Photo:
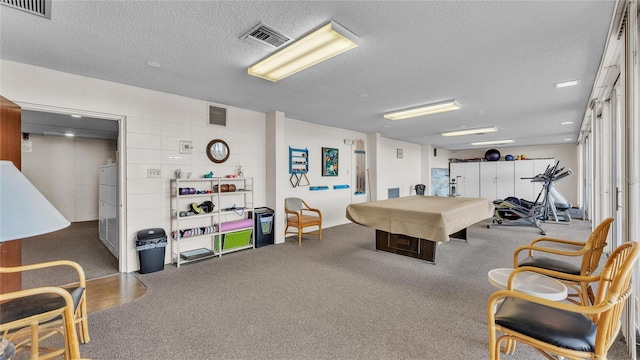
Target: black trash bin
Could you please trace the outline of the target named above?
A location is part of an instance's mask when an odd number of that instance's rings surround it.
[[[137,234],[136,245],[136,249],[138,252],[140,264],[140,268],[139,273],[144,274],[159,271],[164,269],[165,252],[167,244],[167,237],[163,228],[152,228],[139,231]]]
[[[416,194],[419,195],[425,195],[425,193],[426,185],[422,184],[417,184],[415,187]]]
[[[257,248],[263,246],[274,244],[274,210],[267,207],[254,208],[253,218],[254,220],[254,227],[255,247]]]

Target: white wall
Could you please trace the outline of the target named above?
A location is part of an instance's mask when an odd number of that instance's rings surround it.
[[[577,146],[572,144],[562,145],[533,146],[525,147],[495,147],[501,152],[501,161],[508,154],[515,156],[525,154],[527,159],[542,158],[554,158],[556,161],[560,161],[560,167],[573,170],[574,174],[555,183],[557,188],[571,204],[575,207],[579,206],[578,195],[578,191],[579,177],[578,172],[579,166],[577,157],[578,153]],[[484,158],[484,155],[488,148],[474,150],[453,151],[450,157],[459,159],[480,158]]]
[[[318,208],[323,212],[323,228],[349,223],[345,216],[346,206],[351,203],[363,202],[367,200],[367,194],[355,195],[355,158],[354,154],[355,144],[345,144],[344,140],[364,140],[366,145],[366,134],[349,130],[324,126],[293,119],[285,118],[285,137],[283,146],[288,161],[289,147],[301,149],[307,148],[309,152],[309,170],[307,176],[310,186],[293,187],[289,181],[290,174],[286,174],[285,197],[298,197],[304,199],[310,206]],[[322,147],[337,148],[339,152],[339,163],[338,176],[322,176]],[[328,186],[329,190],[309,190],[311,186]],[[349,185],[349,189],[333,189],[333,185]]]
[[[377,189],[378,195],[377,200],[388,199],[388,188],[400,188],[400,197],[412,195],[415,195],[415,185],[421,183],[421,172],[422,154],[421,145],[398,140],[380,137],[378,150]],[[402,158],[397,158],[397,149],[402,149],[403,154]]]
[[[61,213],[66,219],[72,222],[90,221],[98,219],[98,177],[99,167],[105,164],[109,158],[116,160],[116,141],[91,139],[73,138],[58,136],[45,136],[30,134],[31,152],[22,152],[22,171],[25,175]]]

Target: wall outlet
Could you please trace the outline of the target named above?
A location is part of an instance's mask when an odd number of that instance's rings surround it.
[[[147,172],[147,177],[150,178],[157,178],[161,177],[161,169],[148,169]]]

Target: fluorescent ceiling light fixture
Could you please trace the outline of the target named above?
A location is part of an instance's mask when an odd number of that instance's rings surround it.
[[[332,21],[305,36],[293,42],[281,50],[271,55],[248,68],[248,74],[255,76],[274,82],[278,81],[323,61],[333,57],[358,46],[358,38],[352,33],[335,22]]]
[[[566,141],[571,141],[574,139],[570,138],[566,138],[562,140]]]
[[[572,121],[568,121],[564,122],[561,122],[561,125],[569,125],[575,123]]]
[[[393,121],[398,120],[434,114],[444,112],[458,110],[461,108],[460,104],[455,100],[449,100],[447,101],[424,105],[418,107],[407,109],[385,114],[384,116],[385,118]]]
[[[65,133],[64,135],[68,137],[73,137],[76,136],[72,133]]]
[[[492,127],[479,128],[473,129],[469,129],[454,131],[450,131],[441,133],[441,135],[446,137],[451,136],[460,136],[464,135],[481,134],[491,132],[496,132],[498,128],[494,126]]]
[[[475,146],[478,145],[492,145],[507,144],[515,142],[512,140],[496,140],[494,141],[475,142],[470,144]]]
[[[71,117],[76,118],[82,118],[82,116],[77,114],[72,114]]]
[[[558,88],[569,87],[578,85],[579,81],[580,80],[571,80],[573,81],[569,81],[557,83],[556,82],[555,87]]]

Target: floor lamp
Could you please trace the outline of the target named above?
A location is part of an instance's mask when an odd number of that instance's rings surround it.
[[[0,242],[15,240],[48,233],[62,229],[70,225],[69,221],[48,201],[10,161],[0,161]]]
[[[0,243],[7,241],[16,240],[60,230],[71,224],[57,210],[14,165],[11,161],[0,161]],[[9,351],[13,345],[3,340],[0,344],[2,352]]]

